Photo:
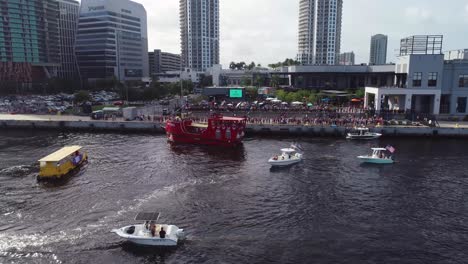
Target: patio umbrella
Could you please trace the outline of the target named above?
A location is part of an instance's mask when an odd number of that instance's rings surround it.
[[[312,103],[308,103],[307,105],[308,107],[312,107],[314,105]]]

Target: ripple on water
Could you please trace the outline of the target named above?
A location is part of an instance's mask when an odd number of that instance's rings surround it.
[[[433,263],[442,260],[463,263],[466,259],[468,223],[467,200],[468,179],[464,168],[467,142],[393,139],[389,142],[362,143],[325,139],[303,140],[306,161],[291,168],[272,170],[266,161],[281,148],[289,145],[292,140],[254,139],[233,150],[167,145],[164,136],[63,133],[51,134],[0,135],[0,160],[6,160],[0,173],[0,262],[66,263],[152,263],[157,262],[180,263],[304,263],[313,260],[323,263],[338,263],[348,260],[352,263]],[[128,224],[137,211],[162,211],[162,221],[176,224],[186,230],[189,239],[175,250],[168,252],[145,251],[129,246],[108,230]],[[35,165],[18,165],[34,163],[37,158],[66,144],[86,145],[91,161],[81,173],[58,185],[39,184],[34,180]],[[398,163],[392,166],[363,166],[354,157],[367,153],[372,144],[379,145],[393,144],[397,149]]]

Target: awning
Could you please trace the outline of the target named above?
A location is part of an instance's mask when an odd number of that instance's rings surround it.
[[[159,219],[160,215],[160,213],[156,212],[141,212],[137,214],[135,218],[136,221],[157,221]]]

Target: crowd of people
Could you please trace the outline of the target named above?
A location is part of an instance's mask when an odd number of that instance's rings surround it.
[[[362,126],[371,127],[385,124],[382,116],[372,115],[367,111],[363,111],[356,109],[337,109],[334,111],[314,111],[303,113],[285,112],[265,115],[252,113],[231,113],[231,116],[244,117],[247,119],[247,124],[268,125],[287,125],[310,126],[326,126],[349,127],[355,127]],[[204,123],[208,123],[209,114],[205,113],[189,113],[189,117],[195,122]],[[157,116],[142,118],[145,120],[163,123],[170,119],[170,116]]]

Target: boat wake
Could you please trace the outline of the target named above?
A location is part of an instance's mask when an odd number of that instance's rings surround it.
[[[45,234],[12,234],[4,233],[0,234],[0,252],[23,252],[29,249],[40,248],[44,252],[51,252],[54,250],[47,246],[57,243],[62,243],[68,241],[72,242],[77,240],[81,238],[86,235],[86,233],[78,232],[69,232],[61,231],[53,233]]]
[[[0,177],[22,177],[27,176],[37,171],[37,170],[36,166],[30,165],[17,165],[19,166],[14,166],[6,168],[0,170]]]
[[[54,263],[59,264],[63,263],[62,261],[58,259],[58,256],[52,253],[46,252],[36,252],[26,253],[8,252],[4,252],[0,251],[0,263],[2,258],[6,258],[7,259],[12,263],[36,263],[36,261],[41,260],[40,264],[41,263]]]
[[[100,228],[104,226],[108,226],[109,223],[115,223],[119,219],[129,219],[129,217],[122,217],[130,213],[134,214],[134,213],[138,212],[149,202],[171,193],[176,193],[178,190],[186,188],[191,186],[195,186],[201,183],[202,181],[198,179],[193,180],[168,186],[161,189],[156,190],[148,194],[142,198],[136,199],[128,206],[123,206],[114,214],[106,216],[99,220],[97,224],[91,224],[87,227],[96,228]],[[117,201],[117,203],[122,203],[122,201]]]

